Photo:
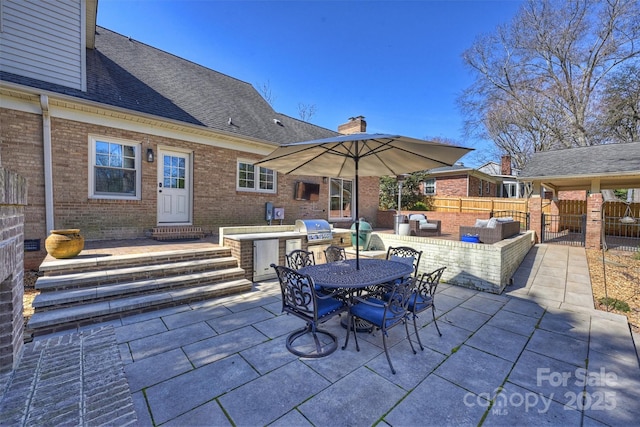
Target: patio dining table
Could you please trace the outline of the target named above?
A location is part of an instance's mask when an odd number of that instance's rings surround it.
[[[413,264],[383,259],[360,259],[360,268],[358,269],[355,259],[327,263],[307,266],[300,269],[299,271],[312,277],[316,285],[325,288],[344,289],[350,297],[355,293],[365,288],[388,283],[413,274]],[[371,324],[361,319],[356,319],[356,332],[367,332],[371,330]],[[347,322],[344,318],[341,323],[343,327],[347,328]]]
[[[360,289],[390,282],[403,277],[413,274],[413,264],[390,260],[376,259],[360,259],[360,269],[357,269],[355,259],[349,259],[330,263],[313,265],[304,267],[299,270],[302,274],[307,274],[313,278],[316,285],[326,288]]]

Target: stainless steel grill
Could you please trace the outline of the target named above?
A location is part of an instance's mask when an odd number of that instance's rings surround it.
[[[294,231],[306,234],[309,243],[317,243],[331,241],[333,236],[330,225],[326,220],[320,219],[311,219],[307,220],[296,220],[295,222]]]

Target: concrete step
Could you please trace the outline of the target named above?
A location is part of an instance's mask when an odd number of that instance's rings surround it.
[[[39,269],[45,276],[51,276],[69,274],[80,272],[99,271],[123,267],[144,266],[173,262],[193,260],[218,258],[231,256],[231,249],[226,247],[216,246],[211,247],[175,250],[107,256],[98,254],[94,255],[82,255],[82,253],[77,257],[70,259],[64,259],[48,261],[42,264]]]
[[[245,279],[240,279],[184,288],[168,289],[151,294],[137,295],[45,311],[36,311],[30,319],[25,332],[33,336],[50,333],[94,323],[97,323],[157,309],[185,304],[192,302],[248,291],[252,288],[252,282]]]
[[[38,278],[35,285],[35,289],[45,292],[68,289],[87,288],[109,284],[126,284],[134,281],[189,274],[201,271],[216,270],[232,268],[237,266],[237,260],[231,256],[208,259],[197,259],[185,261],[167,262],[160,264],[143,265],[136,262],[133,266],[107,269],[98,271],[77,272],[52,276],[42,276]]]
[[[154,277],[128,281],[105,283],[98,283],[97,286],[71,288],[67,289],[48,290],[37,295],[31,305],[38,311],[44,311],[56,308],[78,305],[127,296],[163,292],[170,289],[177,289],[215,283],[243,278],[244,270],[238,267],[221,269],[192,272],[188,274],[184,272],[170,274],[163,277]]]

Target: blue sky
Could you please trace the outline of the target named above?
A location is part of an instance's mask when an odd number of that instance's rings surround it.
[[[500,161],[493,154],[492,143],[464,139],[462,132],[463,118],[456,105],[456,98],[471,82],[472,76],[462,63],[461,55],[480,34],[491,32],[499,25],[509,23],[522,3],[518,0],[496,0],[332,1],[290,0],[286,1],[150,0],[98,0],[98,25],[249,83],[258,88],[268,85],[273,95],[273,106],[276,111],[298,118],[298,103],[316,106],[316,114],[309,120],[314,124],[334,130],[351,116],[365,115],[368,133],[395,133],[418,138],[442,137],[478,150],[462,159],[467,166],[478,166],[488,160]]]

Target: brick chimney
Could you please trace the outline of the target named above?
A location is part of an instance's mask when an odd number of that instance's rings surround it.
[[[347,123],[338,126],[338,132],[342,134],[347,134],[364,133],[366,132],[366,121],[364,120],[364,116],[359,116],[355,117],[351,117]]]
[[[501,175],[512,175],[512,167],[511,156],[509,155],[503,155],[501,159]]]

